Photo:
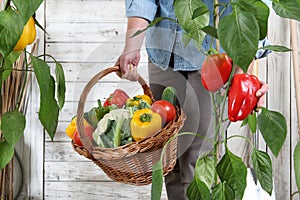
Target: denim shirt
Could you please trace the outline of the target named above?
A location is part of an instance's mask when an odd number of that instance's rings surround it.
[[[201,69],[201,66],[205,58],[205,55],[197,49],[195,41],[191,40],[186,46],[182,39],[183,30],[178,24],[170,20],[162,20],[154,26],[146,30],[146,48],[150,61],[164,70],[169,66],[171,55],[172,52],[174,56],[174,70],[187,71],[193,71]],[[151,22],[157,17],[165,17],[177,20],[174,13],[173,0],[125,0],[126,12],[126,17],[141,17]],[[207,51],[210,47],[210,42],[211,40],[210,36],[206,35],[202,44],[203,51]],[[213,0],[203,0],[210,10],[213,10]],[[256,53],[258,58],[267,54],[265,51],[260,50]],[[226,9],[223,15],[227,15],[232,9]],[[229,0],[219,0],[220,4],[229,2]],[[266,41],[262,41],[261,46],[265,45]],[[211,11],[210,19],[213,19]],[[212,25],[213,21],[210,21],[210,25]]]

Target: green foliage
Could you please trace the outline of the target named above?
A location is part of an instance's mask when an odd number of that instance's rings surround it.
[[[283,145],[285,141],[287,133],[287,127],[285,117],[280,113],[275,111],[271,111],[265,108],[261,108],[263,109],[258,117],[258,126],[261,133],[266,143],[274,155],[277,157],[279,152]]]
[[[289,52],[291,49],[276,44],[258,48],[259,41],[265,38],[267,34],[270,9],[262,0],[239,0],[231,1],[227,4],[221,4],[225,7],[220,11],[222,16],[217,27],[208,25],[210,13],[204,3],[200,1],[190,0],[192,1],[176,0],[174,4],[174,10],[179,24],[186,32],[183,36],[183,40],[185,44],[189,42],[193,39],[197,44],[198,49],[202,49],[203,38],[208,34],[212,37],[211,45],[215,39],[219,39],[222,48],[232,59],[234,64],[242,68],[244,72],[247,72],[249,65],[253,60],[258,49],[270,50],[278,52]],[[212,153],[215,157],[200,156],[196,164],[194,178],[187,191],[189,199],[229,199],[242,199],[246,185],[247,170],[245,165],[241,158],[230,152],[227,146],[227,138],[222,129],[224,106],[226,102],[226,97],[231,80],[228,81],[226,94],[217,92],[212,94],[213,99],[212,104],[214,111],[214,130],[216,141],[215,147]],[[241,126],[248,125],[252,133],[261,134],[264,140],[273,154],[277,157],[286,139],[287,133],[286,119],[281,113],[262,108],[260,113],[256,113],[249,115],[243,122]],[[263,189],[271,195],[273,188],[272,163],[268,154],[255,148],[250,139],[237,135],[229,138],[238,137],[243,138],[252,145],[252,150],[251,158],[255,173]],[[272,2],[272,7],[277,15],[286,18],[300,20],[300,0],[277,0]],[[294,166],[298,188],[300,188],[300,173],[298,169],[300,168],[300,146],[298,142],[294,152]],[[216,146],[223,142],[226,150],[219,160],[216,155]],[[232,8],[231,12],[227,15],[222,15],[224,9]],[[211,46],[209,51],[215,47]],[[220,142],[216,140],[222,138]],[[158,189],[152,185],[152,188]],[[222,5],[214,5],[217,7]],[[156,199],[160,198],[156,195]]]
[[[161,195],[162,191],[163,181],[163,171],[162,169],[163,167],[161,158],[160,161],[154,164],[152,168],[152,181],[151,196],[151,200],[160,200]]]
[[[235,194],[233,189],[225,182],[220,182],[213,188],[212,193],[212,200],[231,200],[235,199]]]
[[[13,67],[13,63],[19,58],[20,54],[20,52],[16,52],[12,51],[6,58],[4,61],[3,68],[2,81],[3,81],[9,76],[11,72]]]
[[[259,38],[259,26],[254,14],[240,9],[234,9],[231,14],[220,19],[218,30],[218,34],[220,42],[222,47],[225,51],[232,59],[234,63],[240,67],[246,72],[249,66],[256,54],[258,46]]]
[[[25,25],[30,17],[34,15],[35,12],[39,7],[43,1],[44,0],[12,0],[12,1],[23,18],[23,25]]]
[[[31,55],[32,62],[34,70],[40,90],[40,100],[39,119],[51,138],[52,139],[53,139],[58,123],[59,107],[55,98],[55,82],[53,77],[51,76],[49,66],[42,60]]]
[[[241,158],[235,155],[227,149],[224,155],[218,164],[217,163],[216,169],[217,173],[220,178],[222,182],[226,182],[234,191],[236,200],[241,200],[243,196],[246,186],[247,182],[246,184],[247,169]]]
[[[5,58],[8,56],[13,49],[16,44],[23,30],[23,26],[24,26],[23,22],[23,18],[13,10],[4,10],[0,12],[0,54]],[[6,36],[10,35],[9,36],[9,37]]]
[[[193,180],[189,186],[187,190],[187,195],[189,199],[205,200],[209,200],[210,198],[210,191],[206,184],[202,181],[196,176],[195,176]]]
[[[272,163],[270,158],[268,154],[262,151],[260,151],[254,148],[252,152],[252,153],[251,157],[255,172],[256,175],[263,189],[271,195],[272,193],[273,186],[272,167]]]
[[[293,161],[294,159],[294,167],[296,182],[298,189],[299,192],[300,190],[300,142],[298,142],[294,150]]]
[[[174,11],[178,19],[179,23],[186,32],[188,36],[196,41],[199,46],[197,47],[201,49],[200,43],[201,45],[203,41],[206,34],[201,29],[209,25],[209,13],[206,4],[201,1],[195,0],[188,1],[184,0],[176,0],[174,3]],[[183,16],[182,13],[186,13]]]
[[[44,0],[12,0],[12,4],[9,0],[5,10],[0,11],[0,77],[1,75],[0,88],[1,88],[3,82],[11,73],[14,70],[13,65],[20,56],[21,52],[14,52],[13,50],[21,35],[24,27],[30,17],[33,16],[43,1]],[[61,64],[55,61],[56,65],[55,71],[56,79],[56,87],[55,85],[55,81],[50,73],[50,69],[46,62],[33,55],[30,55],[35,74],[40,90],[40,98],[39,119],[51,138],[52,140],[55,134],[58,122],[59,109],[62,109],[65,99],[65,81],[64,72]],[[11,160],[14,153],[14,146],[23,134],[25,127],[25,116],[16,109],[16,110],[4,113],[2,113],[1,124],[2,137],[0,141],[0,170],[5,167],[7,163]],[[30,73],[27,61],[25,61],[26,69],[25,73]],[[12,105],[17,108],[19,105]],[[14,127],[10,125],[14,123]],[[2,100],[2,93],[0,93],[1,97]],[[27,54],[29,52],[23,52]],[[23,92],[21,91],[21,97]]]
[[[278,1],[273,1],[272,3],[272,7],[277,15],[281,16],[279,17],[294,19],[300,21],[300,0],[282,0]]]
[[[0,162],[0,169],[4,168],[8,162],[12,159],[14,152],[14,147],[15,145],[23,134],[25,127],[26,122],[25,118],[22,113],[16,110],[12,111],[10,111],[3,114],[2,116],[1,123],[1,127],[2,133],[4,137],[0,141],[0,153],[1,157]]]

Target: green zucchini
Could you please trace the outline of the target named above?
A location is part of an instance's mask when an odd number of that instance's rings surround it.
[[[167,87],[163,90],[162,96],[162,100],[166,100],[173,104],[174,105],[176,105],[177,104],[176,91],[174,87],[169,86]]]

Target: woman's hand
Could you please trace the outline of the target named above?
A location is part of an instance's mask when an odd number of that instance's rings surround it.
[[[268,89],[268,84],[262,81],[260,81],[262,86],[261,87],[256,93],[256,97],[260,98],[259,99],[257,103],[257,107],[258,109],[264,106],[265,102],[265,96],[269,88]]]
[[[124,51],[115,64],[115,66],[119,66],[120,68],[120,73],[117,74],[122,78],[132,81],[137,81],[139,76],[139,75],[137,72],[137,68],[140,58],[140,50],[133,50],[135,51],[127,52]]]

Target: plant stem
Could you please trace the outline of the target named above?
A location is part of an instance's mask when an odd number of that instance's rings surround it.
[[[228,137],[227,140],[235,138],[242,138],[245,139],[251,146],[253,150],[255,148],[254,145],[250,139],[244,136],[240,135],[235,135]]]
[[[0,55],[0,117],[2,117],[2,79],[3,73],[4,59],[2,55]]]
[[[213,122],[214,126],[214,142],[215,140],[214,149],[214,160],[215,168],[217,164],[219,159],[219,127],[217,109],[218,109],[215,102],[215,95],[214,93],[210,93],[212,109]],[[217,185],[218,180],[217,176],[217,172],[215,170],[214,175],[215,186],[216,185]]]
[[[16,109],[20,110],[19,109],[19,107],[24,94],[25,89],[27,80],[28,67],[28,63],[26,53],[26,51],[24,51],[24,58],[26,69],[24,70],[25,72],[23,81],[22,86],[21,93],[19,95],[18,100],[16,105]]]

